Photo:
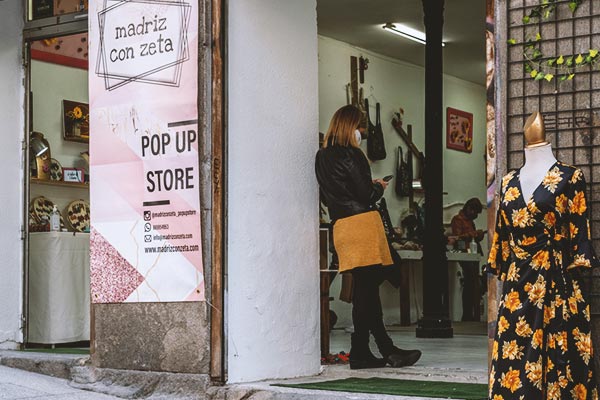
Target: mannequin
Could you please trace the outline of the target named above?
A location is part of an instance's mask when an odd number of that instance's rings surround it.
[[[544,124],[542,115],[538,112],[534,112],[528,119],[524,126],[524,133],[526,144],[524,151],[525,157],[525,164],[521,167],[519,179],[523,198],[529,200],[536,189],[541,183],[548,171],[557,160],[554,155],[550,143],[546,141]]]

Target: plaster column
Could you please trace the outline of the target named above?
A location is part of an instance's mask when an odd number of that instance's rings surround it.
[[[318,191],[314,168],[315,156],[318,146],[318,70],[316,1],[245,0],[229,2],[228,23],[228,209],[226,327],[229,383],[317,374],[320,368],[319,321],[318,231],[319,227]]]

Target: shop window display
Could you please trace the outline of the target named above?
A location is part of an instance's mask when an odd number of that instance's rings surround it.
[[[87,34],[79,34],[40,40],[30,43],[31,59],[29,74],[30,88],[30,127],[32,131],[29,140],[29,198],[27,206],[29,214],[28,295],[27,336],[28,346],[87,346],[90,336],[89,241],[90,219],[89,188],[89,114],[87,86]],[[58,212],[60,224],[58,229],[51,229],[51,217]],[[54,1],[54,6],[65,6],[66,2]]]

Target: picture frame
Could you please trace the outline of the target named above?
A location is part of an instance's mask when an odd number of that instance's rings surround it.
[[[63,139],[66,141],[72,141],[85,143],[89,143],[89,104],[67,100],[62,100],[63,124]]]
[[[63,172],[63,181],[65,182],[80,183],[84,183],[85,181],[85,173],[83,169],[79,168],[64,168],[64,166],[62,170]]]
[[[35,20],[48,17],[52,17],[54,14],[54,6],[55,0],[34,0],[31,4],[31,19]]]
[[[473,114],[468,112],[449,107],[447,109],[446,134],[446,148],[469,153],[472,153],[473,139]]]

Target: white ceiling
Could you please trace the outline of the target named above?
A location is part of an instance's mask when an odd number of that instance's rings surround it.
[[[425,46],[385,31],[381,27],[388,22],[401,23],[424,32],[422,4],[422,0],[317,0],[318,31],[320,35],[332,38],[397,59],[423,66],[425,58]],[[445,15],[443,39],[446,44],[444,51],[444,73],[485,86],[485,25],[486,3],[481,0],[445,0]]]

